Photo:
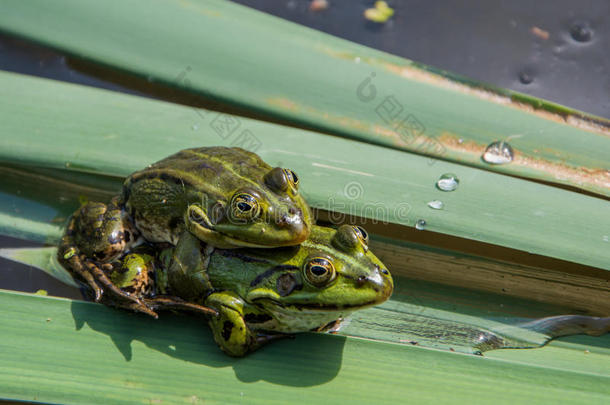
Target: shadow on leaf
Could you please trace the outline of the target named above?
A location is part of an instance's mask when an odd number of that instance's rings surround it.
[[[108,335],[127,363],[142,353],[138,350],[134,350],[132,342],[139,341],[149,348],[176,359],[209,367],[233,367],[236,377],[243,382],[254,382],[263,380],[276,384],[291,386],[315,386],[331,381],[338,373],[341,367],[345,337],[310,333],[300,334],[294,339],[287,339],[274,342],[243,358],[232,358],[224,354],[214,342],[211,331],[204,318],[166,312],[161,313],[159,319],[155,320],[144,315],[131,313],[87,302],[72,301],[71,308],[76,330],[80,330],[86,325],[93,330]]]

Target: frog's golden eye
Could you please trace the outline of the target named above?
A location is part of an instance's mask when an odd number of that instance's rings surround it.
[[[312,284],[318,287],[325,285],[334,280],[336,274],[334,266],[330,260],[322,257],[314,257],[307,262],[305,266],[305,275],[308,281]]]
[[[297,177],[296,173],[289,169],[283,169],[284,172],[289,183],[291,183],[295,189],[296,190],[298,190],[299,180],[298,175]]]
[[[231,201],[231,215],[233,219],[240,220],[252,220],[258,217],[260,213],[260,208],[258,203],[255,197],[250,194],[246,193],[239,193],[234,196]]]

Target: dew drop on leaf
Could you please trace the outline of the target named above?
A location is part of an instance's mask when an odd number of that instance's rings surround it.
[[[438,200],[434,200],[427,203],[428,207],[433,208],[431,209],[441,210],[444,208],[444,204],[442,201]]]
[[[514,157],[514,153],[512,148],[507,142],[501,141],[497,141],[488,145],[482,157],[483,160],[488,163],[500,165],[512,162]]]
[[[439,179],[436,183],[437,188],[442,191],[447,191],[445,192],[453,191],[457,188],[459,184],[459,180],[455,174],[449,173],[441,175]]]

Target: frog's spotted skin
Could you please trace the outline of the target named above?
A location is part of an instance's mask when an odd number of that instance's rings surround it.
[[[224,248],[245,247],[274,247],[298,244],[307,238],[312,221],[308,206],[298,191],[298,179],[294,173],[285,169],[273,169],[253,153],[237,148],[201,148],[184,150],[131,175],[125,182],[122,200],[136,227],[148,242],[168,242],[175,245],[185,228],[205,242]],[[252,196],[256,201],[258,215],[255,221],[250,222],[245,218],[236,217],[231,201],[242,196]],[[188,211],[193,204],[198,210]]]
[[[174,295],[218,311],[218,316],[209,319],[217,343],[229,355],[242,356],[269,341],[292,333],[322,329],[355,310],[379,304],[389,298],[394,287],[389,271],[368,249],[366,233],[362,228],[345,225],[336,230],[314,225],[309,238],[299,246],[274,249],[247,249],[229,250],[204,247],[194,238],[183,238],[174,251],[172,260],[163,267],[167,272],[168,287]]]
[[[62,240],[58,255],[60,261],[86,281],[94,289],[96,302],[100,300],[104,291],[111,291],[113,298],[144,312],[151,312],[137,296],[117,288],[104,272],[112,268],[112,263],[141,242],[177,244],[182,235],[189,234],[206,243],[223,248],[252,247],[273,247],[299,244],[308,237],[312,224],[310,210],[302,196],[298,192],[298,177],[290,170],[270,167],[255,154],[238,148],[210,147],[184,150],[131,175],[126,179],[121,196],[116,198],[107,206],[100,203],[88,203],[75,213]]]

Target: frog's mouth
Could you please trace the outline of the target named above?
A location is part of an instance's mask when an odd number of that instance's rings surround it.
[[[371,307],[379,304],[385,301],[387,299],[375,299],[361,304],[345,305],[335,305],[313,304],[309,303],[305,304],[297,303],[283,303],[272,298],[261,298],[253,301],[263,302],[265,301],[270,304],[283,310],[288,310],[296,313],[305,311],[312,312],[351,312],[355,310]]]
[[[362,304],[346,305],[313,305],[308,303],[303,305],[299,304],[285,304],[281,306],[286,307],[293,307],[299,310],[305,309],[309,311],[316,312],[327,312],[350,311],[371,307],[379,304],[384,301],[377,300],[373,300]]]
[[[202,222],[198,223],[191,223],[189,231],[194,234],[197,238],[210,244],[218,248],[228,249],[237,248],[264,248],[269,246],[249,242],[219,231],[215,229],[211,223]]]
[[[279,247],[297,245],[305,240],[308,236],[310,232],[310,227],[306,222],[300,221],[292,221],[280,226],[284,228],[279,232],[265,232],[264,228],[251,230],[252,239],[257,238],[266,242],[264,243],[258,243],[242,239],[226,231],[222,225],[212,223],[202,210],[198,210],[199,216],[198,221],[191,221],[187,219],[187,229],[199,239],[219,248],[227,249],[238,248],[264,248]],[[271,233],[279,235],[274,238],[269,237]]]
[[[266,249],[290,246],[295,246],[305,241],[309,233],[309,228],[303,228],[306,230],[299,230],[299,232],[295,232],[290,238],[268,240],[266,244],[250,242],[228,234],[218,231],[211,230],[223,236],[221,236],[223,240],[227,241],[230,246],[227,248],[268,248]],[[222,248],[223,246],[215,245]]]

